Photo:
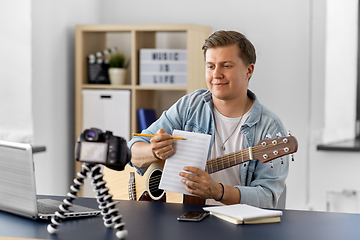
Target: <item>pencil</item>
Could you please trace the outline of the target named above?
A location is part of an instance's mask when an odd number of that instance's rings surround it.
[[[133,133],[134,136],[138,136],[153,137],[157,135],[145,134]],[[186,140],[186,138],[180,137],[175,137],[173,136],[170,138],[175,139],[182,140]]]

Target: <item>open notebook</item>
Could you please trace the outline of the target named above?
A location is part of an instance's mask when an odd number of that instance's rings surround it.
[[[61,202],[49,199],[37,199],[35,183],[35,172],[32,147],[30,144],[10,142],[0,140],[0,210],[18,215],[35,219],[50,219],[58,209]],[[73,205],[70,209],[70,213],[66,213],[67,217],[73,217],[92,216],[100,213],[99,209],[93,209],[77,205]]]

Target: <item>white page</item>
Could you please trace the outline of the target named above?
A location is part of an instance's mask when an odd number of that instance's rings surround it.
[[[174,130],[172,136],[183,137],[188,140],[178,140],[174,139],[174,153],[166,160],[161,179],[160,183],[159,188],[165,190],[191,195],[185,188],[185,184],[181,182],[182,177],[178,176],[180,172],[185,171],[182,169],[186,166],[193,166],[205,170],[206,163],[208,154],[211,137],[211,135],[204,134],[177,130]]]
[[[278,217],[282,215],[282,211],[278,210],[273,210],[263,209],[248,205],[244,204],[235,204],[233,205],[218,206],[212,207],[203,207],[203,210],[224,215],[235,218],[239,220],[243,220],[244,221],[249,220],[253,220],[270,217]]]

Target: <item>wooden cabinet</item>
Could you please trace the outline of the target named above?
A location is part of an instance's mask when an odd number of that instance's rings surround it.
[[[75,59],[76,68],[75,85],[75,140],[83,130],[82,123],[82,110],[83,106],[82,99],[82,89],[126,89],[131,91],[130,126],[130,133],[139,132],[137,117],[137,109],[142,108],[152,108],[156,110],[159,115],[170,106],[177,101],[180,97],[197,89],[206,88],[205,77],[205,69],[203,53],[201,48],[206,38],[210,35],[212,31],[210,27],[190,24],[161,24],[157,25],[80,25],[76,26]],[[139,84],[139,50],[143,48],[157,48],[180,49],[186,49],[188,57],[187,62],[187,86],[175,87],[177,86],[143,86]],[[127,79],[124,85],[94,84],[88,84],[87,71],[87,55],[116,46],[120,52],[123,52],[130,60]],[[80,170],[80,164],[76,164],[76,173]],[[122,136],[130,140],[131,136]]]

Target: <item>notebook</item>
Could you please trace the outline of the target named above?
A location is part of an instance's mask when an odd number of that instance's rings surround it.
[[[55,213],[62,202],[50,199],[37,199],[35,183],[35,171],[33,159],[33,152],[31,144],[22,143],[18,143],[0,140],[0,211],[3,211],[30,218],[35,219],[50,219]],[[81,217],[98,215],[101,211],[97,209],[93,209],[77,205],[73,205],[70,209],[70,212],[66,213],[66,217]]]
[[[252,206],[245,204],[232,204],[234,205],[216,206],[204,207],[203,210],[208,211],[213,215],[224,220],[231,222],[235,224],[247,224],[266,223],[279,222],[281,221],[280,217],[282,216],[282,211],[278,210],[264,209]]]

